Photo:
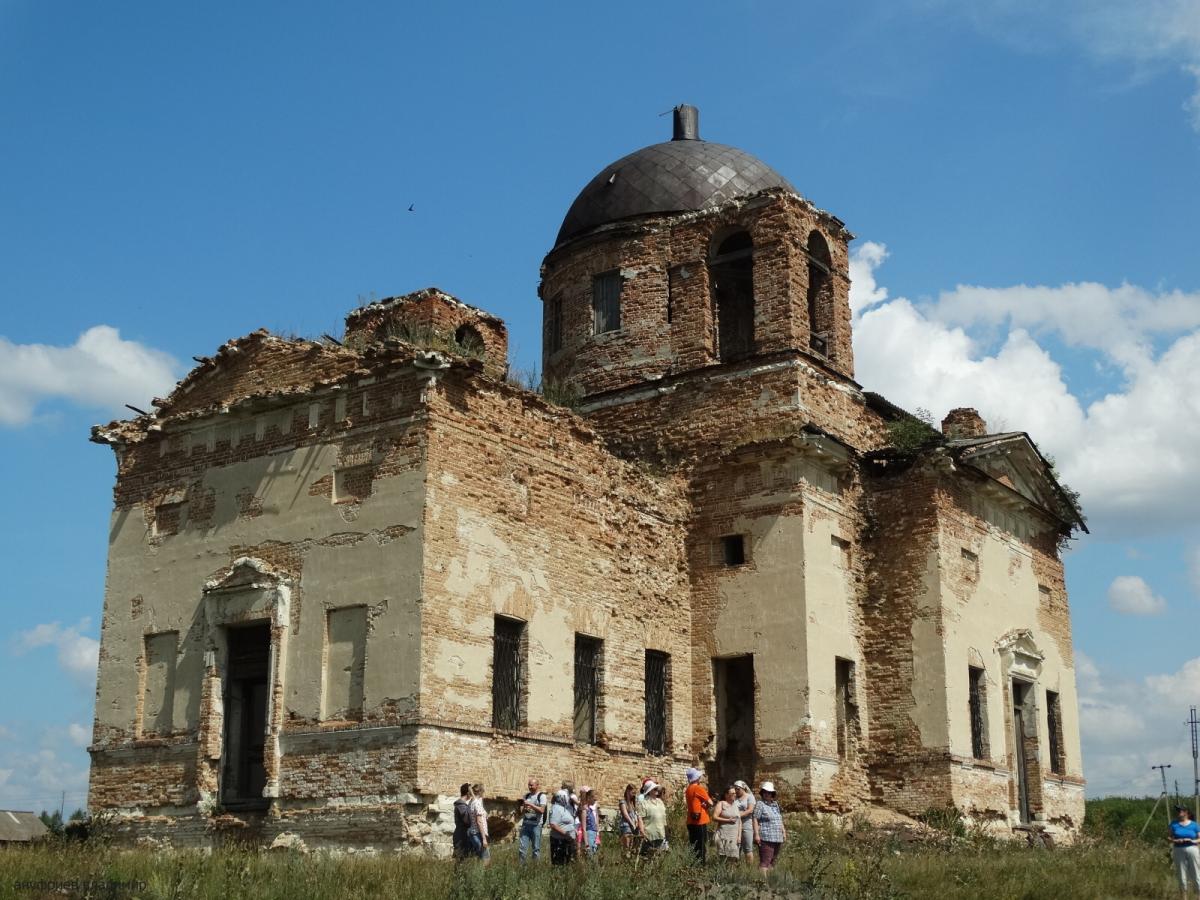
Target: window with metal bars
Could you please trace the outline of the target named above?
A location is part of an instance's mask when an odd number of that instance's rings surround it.
[[[835,682],[837,749],[839,758],[847,758],[850,754],[854,743],[857,715],[857,705],[855,699],[854,677],[855,665],[853,661],[837,658],[835,669]]]
[[[563,300],[561,296],[556,296],[549,301],[546,312],[546,325],[545,342],[547,352],[551,354],[557,353],[562,349],[563,341]]]
[[[669,654],[659,651],[647,650],[645,654],[645,726],[644,747],[652,754],[665,754],[667,747]]]
[[[492,723],[494,728],[507,731],[517,731],[521,726],[521,699],[523,684],[523,641],[525,624],[519,621],[496,616],[494,623],[493,662],[492,680],[493,692],[493,710]]]
[[[594,333],[599,334],[617,330],[621,327],[621,311],[620,307],[621,279],[618,270],[595,276],[593,280],[593,297]]]
[[[987,759],[988,753],[986,726],[986,674],[985,669],[969,666],[969,703],[972,749],[972,756],[976,759]]]
[[[1050,771],[1054,774],[1062,774],[1064,770],[1064,764],[1062,750],[1062,729],[1061,706],[1059,693],[1051,691],[1046,691],[1047,721],[1047,727],[1049,742],[1049,761]]]
[[[574,736],[577,741],[588,743],[596,743],[596,726],[600,679],[600,666],[602,642],[597,639],[577,634],[575,638],[574,673]]]

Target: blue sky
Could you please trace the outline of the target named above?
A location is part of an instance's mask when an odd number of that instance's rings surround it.
[[[436,285],[507,319],[517,366],[536,365],[539,342],[538,267],[574,194],[607,162],[670,134],[666,111],[681,101],[700,106],[702,135],[758,154],[857,233],[854,274],[859,380],[898,403],[942,415],[951,405],[977,405],[994,425],[1028,430],[1083,493],[1093,530],[1067,557],[1083,697],[1085,767],[1093,794],[1153,789],[1152,762],[1187,768],[1186,704],[1199,702],[1200,470],[1192,449],[1200,438],[1200,268],[1194,213],[1200,206],[1200,10],[1186,0],[1069,0],[1053,6],[1018,0],[809,3],[412,4],[78,4],[0,0],[0,458],[8,475],[0,643],[0,807],[38,807],[83,802],[113,463],[110,450],[87,443],[88,427],[167,391],[193,357],[260,326],[308,335],[339,331],[342,316],[361,301]]]

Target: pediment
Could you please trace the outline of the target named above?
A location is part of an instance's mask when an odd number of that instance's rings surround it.
[[[1005,671],[1010,675],[1016,675],[1035,680],[1040,676],[1045,655],[1040,649],[1030,629],[1017,629],[1006,634],[997,641],[996,648],[1003,662]]]
[[[998,484],[1016,493],[1035,506],[1051,514],[1069,526],[1087,531],[1079,508],[1058,482],[1051,467],[1024,433],[1013,433],[950,443],[958,464],[971,466]]]
[[[239,557],[225,573],[206,582],[203,589],[206,594],[219,593],[234,593],[255,590],[273,590],[290,583],[290,579],[283,573],[261,560],[251,557]]]
[[[235,560],[226,572],[206,582],[203,589],[205,616],[210,628],[219,626],[264,619],[281,626],[286,622],[289,614],[292,583],[291,578],[262,560],[251,557],[242,557]]]

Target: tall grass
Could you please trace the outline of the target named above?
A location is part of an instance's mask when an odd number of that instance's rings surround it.
[[[1190,798],[1182,798],[1181,802],[1173,799],[1167,804],[1159,803],[1155,809],[1155,798],[1108,797],[1088,801],[1084,829],[1085,833],[1096,837],[1117,839],[1140,839],[1154,845],[1162,845],[1167,829],[1168,813],[1173,810],[1177,802],[1192,806]]]
[[[551,867],[546,859],[527,867],[519,866],[511,841],[494,848],[492,866],[392,855],[377,857],[229,849],[211,852],[128,850],[97,843],[56,841],[33,847],[0,851],[0,898],[26,898],[38,896],[184,898],[211,900],[239,897],[290,900],[390,897],[411,900],[494,898],[498,900],[579,900],[735,898],[807,900],[890,900],[928,898],[943,900],[1102,900],[1106,898],[1175,898],[1166,845],[1087,835],[1077,845],[1050,850],[997,842],[970,832],[928,843],[907,843],[901,835],[856,824],[853,835],[829,825],[793,820],[779,866],[764,883],[756,869],[738,862],[731,866],[712,855],[703,869],[690,862],[682,829],[672,836],[672,850],[651,862],[626,862],[614,835],[605,834],[599,858],[563,868]],[[44,882],[49,891],[24,889],[22,882]],[[103,883],[89,890],[84,881]]]

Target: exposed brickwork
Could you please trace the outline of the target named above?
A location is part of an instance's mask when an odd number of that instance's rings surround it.
[[[350,345],[383,341],[390,337],[410,340],[419,337],[431,342],[432,348],[481,357],[485,372],[495,378],[503,378],[507,370],[508,345],[507,330],[502,320],[484,311],[471,306],[435,288],[428,288],[405,296],[384,299],[352,311],[346,318],[345,341]]]
[[[462,780],[481,780],[502,816],[533,775],[549,788],[565,777],[595,785],[611,807],[625,783],[647,776],[676,788],[687,765],[705,766],[716,790],[734,778],[777,780],[787,807],[845,814],[874,801],[911,813],[951,804],[1000,830],[1019,824],[1018,762],[1025,761],[1029,819],[1071,833],[1082,820],[1082,783],[1069,611],[1057,542],[1076,522],[1037,451],[1018,432],[974,442],[986,428],[972,410],[955,410],[942,425],[947,439],[912,456],[888,447],[898,410],[853,382],[846,229],[838,220],[787,191],[771,190],[715,209],[606,224],[556,247],[543,264],[546,383],[580,398],[576,413],[506,383],[507,334],[502,321],[434,289],[373,303],[349,314],[343,345],[254,334],[228,343],[185,378],[155,414],[94,429],[93,440],[113,445],[118,460],[93,741],[91,808],[116,812],[124,835],[193,846],[299,837],[311,845],[446,852],[453,796]],[[647,650],[667,654],[665,753],[647,751]],[[593,335],[593,278],[615,271],[621,282],[620,328]],[[984,672],[984,758],[975,760],[967,675]],[[576,638],[596,650],[594,730],[587,690],[576,693]],[[1046,691],[1059,695],[1063,772],[1049,772]],[[745,265],[752,265],[753,335],[720,324],[718,309],[745,309]],[[1024,693],[1024,744],[1019,747],[1012,705]],[[244,749],[247,735],[266,738],[261,754]],[[753,337],[737,354],[718,345]]]
[[[807,299],[808,258],[804,249],[813,230],[823,234],[832,252],[834,274],[831,285],[833,325],[826,358],[829,365],[847,377],[854,376],[850,327],[847,241],[850,236],[839,222],[794,195],[775,190],[709,213],[645,219],[610,233],[565,244],[546,256],[540,293],[546,310],[553,299],[562,302],[562,348],[556,352],[544,351],[543,366],[547,377],[577,385],[585,396],[715,364],[715,329],[708,262],[718,243],[736,231],[748,231],[754,242],[754,345],[757,353],[769,353],[792,347],[810,348]],[[612,270],[621,276],[621,326],[618,331],[594,335],[593,277]]]

